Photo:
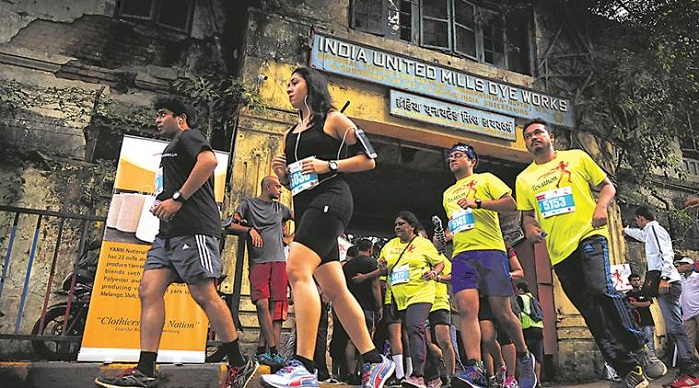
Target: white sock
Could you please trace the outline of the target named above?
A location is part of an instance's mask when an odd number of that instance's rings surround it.
[[[406,376],[412,376],[413,370],[412,358],[411,357],[407,357],[405,358],[406,362]]]
[[[395,364],[395,375],[396,379],[401,379],[405,377],[403,362],[403,355],[401,354],[397,354],[399,355],[394,355],[391,357]]]

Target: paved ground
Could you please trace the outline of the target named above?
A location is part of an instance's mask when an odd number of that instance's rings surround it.
[[[135,365],[129,364],[114,364],[106,365],[95,363],[58,362],[0,362],[0,388],[73,388],[94,387],[93,379],[100,374],[112,375]],[[219,387],[221,379],[225,376],[226,367],[222,364],[211,363],[192,365],[162,365],[159,370],[168,377],[160,384],[160,388],[188,387],[193,388],[212,388]],[[609,381],[599,381],[585,384],[567,384],[545,383],[543,387],[553,387],[570,388],[574,387],[591,388],[609,388]],[[660,387],[664,383],[670,381],[675,372],[671,371],[664,378],[651,382],[651,387]],[[262,388],[259,382],[259,378],[255,377],[246,388]],[[329,384],[321,384],[321,388],[347,388],[352,386]],[[269,368],[264,366],[258,371],[258,375],[269,373]]]

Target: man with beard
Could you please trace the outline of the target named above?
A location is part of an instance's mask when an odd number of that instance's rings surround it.
[[[256,198],[243,200],[234,214],[232,223],[228,228],[246,236],[249,261],[249,276],[251,291],[251,300],[255,304],[261,331],[255,356],[260,363],[272,366],[280,366],[284,361],[278,351],[282,325],[287,316],[288,308],[286,262],[286,256],[284,252],[285,223],[294,217],[292,211],[278,201],[283,187],[276,176],[265,176],[261,182],[261,194]]]
[[[556,151],[553,144],[555,137],[545,121],[537,119],[523,125],[523,136],[527,149],[534,157],[534,161],[516,178],[516,194],[518,209],[523,211],[523,224],[526,237],[533,243],[546,242],[551,262],[567,296],[583,317],[606,361],[612,365],[623,378],[615,387],[643,388],[649,385],[643,370],[651,378],[658,378],[668,371],[662,361],[650,362],[644,349],[645,335],[632,320],[623,298],[614,288],[608,269],[610,264],[608,243],[609,235],[607,227],[608,217],[607,208],[614,198],[616,190],[602,169],[582,150]],[[593,190],[600,193],[596,201]]]

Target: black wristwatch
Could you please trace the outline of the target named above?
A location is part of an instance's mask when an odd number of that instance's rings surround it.
[[[180,191],[175,191],[172,196],[172,198],[173,200],[184,204],[186,201],[186,200]]]
[[[482,207],[482,200],[480,199],[476,199],[475,202],[476,203],[476,207],[477,209],[481,209]]]
[[[339,169],[339,167],[337,161],[334,161],[332,160],[328,162],[328,165],[330,172],[335,173],[337,173]]]

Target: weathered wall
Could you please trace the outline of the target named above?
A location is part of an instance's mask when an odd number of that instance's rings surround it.
[[[196,70],[217,65],[222,62],[213,35],[220,32],[226,17],[220,10],[220,2],[196,2],[191,33],[187,34],[156,28],[150,24],[114,18],[117,2],[113,0],[39,0],[0,2],[0,91],[0,150],[0,206],[11,206],[71,213],[105,215],[114,172],[109,163],[95,164],[80,161],[88,154],[86,139],[94,128],[90,127],[97,90],[104,108],[99,114],[113,114],[124,122],[130,112],[147,108],[154,97],[171,91],[170,83],[189,69]],[[21,216],[8,267],[8,276],[0,301],[0,309],[5,315],[0,318],[0,333],[13,333],[35,230],[37,216]],[[42,219],[27,290],[27,300],[18,333],[28,334],[42,307],[58,231],[56,217]],[[79,224],[67,221],[57,256],[57,271],[51,284],[54,290],[70,270],[77,255]],[[0,360],[34,357],[27,341],[12,343],[1,341]],[[13,214],[0,211],[0,257],[6,257]],[[118,149],[122,133],[142,134],[139,127],[117,127],[118,134],[96,140],[112,142],[113,149]],[[90,237],[101,238],[102,224],[88,224]],[[61,300],[50,294],[49,304]]]

